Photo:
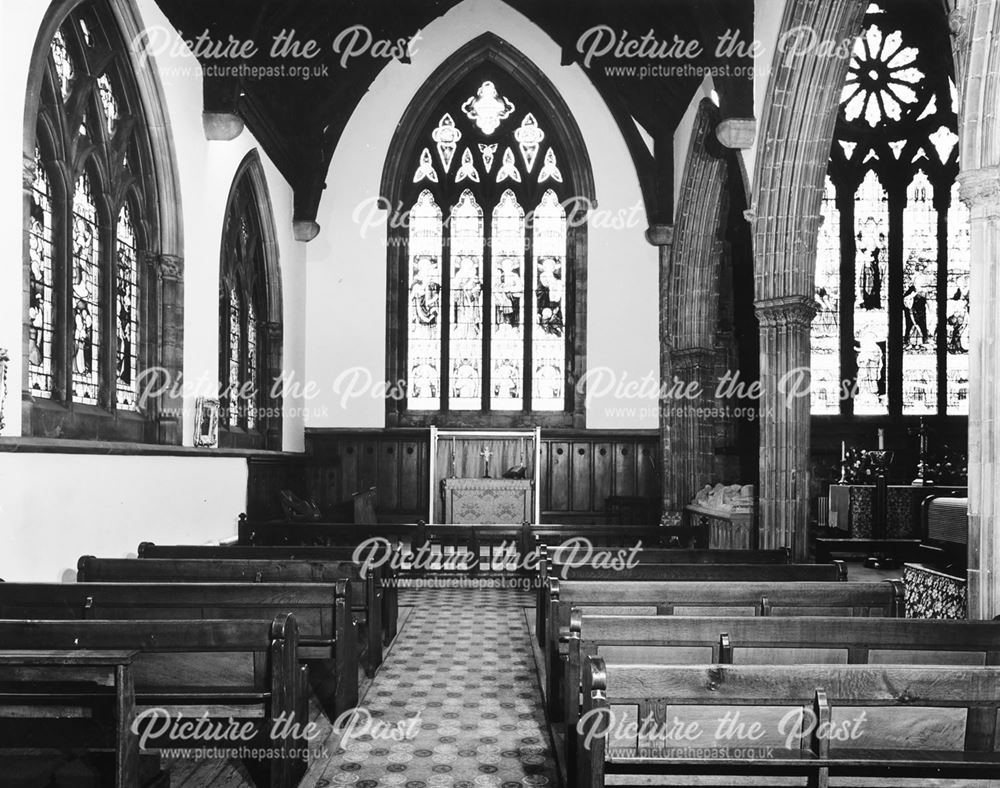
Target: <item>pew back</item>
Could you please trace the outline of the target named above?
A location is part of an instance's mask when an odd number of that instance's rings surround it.
[[[609,664],[600,657],[591,657],[585,666],[577,785],[596,786],[611,783],[610,774],[627,774],[630,784],[701,784],[705,774],[726,775],[726,785],[827,785],[832,773],[884,779],[900,773],[938,778],[993,778],[1000,764],[994,741],[997,710],[1000,705],[1000,667],[824,665],[759,666],[741,665],[658,666]],[[733,724],[718,724],[724,707],[738,706],[744,732],[755,722],[758,739],[736,738]],[[649,734],[665,731],[667,719],[680,722],[689,735],[682,742],[658,740]],[[652,723],[634,732],[618,725],[622,720],[648,720]],[[609,719],[614,721],[607,736],[598,735]]]

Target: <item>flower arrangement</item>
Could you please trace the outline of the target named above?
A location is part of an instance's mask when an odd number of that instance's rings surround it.
[[[953,485],[967,485],[968,471],[968,460],[966,454],[962,451],[953,449],[947,445],[943,445],[938,452],[929,453],[924,463],[923,478],[936,484]]]
[[[842,475],[841,482],[849,484],[874,484],[881,468],[878,461],[870,450],[855,448],[848,448],[842,462]]]

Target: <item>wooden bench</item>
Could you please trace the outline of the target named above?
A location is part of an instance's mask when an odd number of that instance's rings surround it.
[[[810,564],[676,564],[672,563],[656,564],[641,563],[631,568],[615,569],[590,565],[576,566],[553,563],[546,569],[546,581],[538,586],[536,600],[536,632],[540,643],[544,644],[548,636],[546,620],[549,606],[546,597],[551,579],[580,582],[585,581],[615,582],[622,581],[655,581],[678,582],[704,581],[727,582],[824,582],[847,580],[847,568],[843,562],[835,561],[824,565]]]
[[[323,709],[332,720],[358,703],[358,672],[357,627],[350,614],[349,580],[341,580],[334,583],[191,583],[0,583],[0,619],[78,620],[163,619],[235,619],[274,618],[284,613],[294,613],[299,630],[298,659],[308,670],[309,681]]]
[[[563,581],[551,577],[547,584],[546,617],[552,624],[541,647],[545,670],[545,697],[550,716],[562,713],[559,701],[567,652],[559,643],[560,635],[568,632],[571,610],[578,607],[583,614],[640,615],[656,616],[675,615],[721,617],[728,616],[853,616],[902,617],[904,592],[901,581],[851,583],[833,582],[643,582],[609,581],[604,583]]]
[[[310,742],[294,738],[279,726],[272,739],[275,722],[292,720],[304,726],[308,719],[303,677],[297,661],[298,632],[294,616],[286,613],[272,620],[70,621],[0,620],[0,643],[16,643],[20,651],[79,650],[136,650],[133,666],[137,728],[141,746],[154,750],[203,747],[229,747],[231,743],[191,730],[183,740],[171,737],[162,722],[166,713],[175,721],[180,713],[189,721],[202,718],[228,729],[232,720],[247,726],[251,739],[233,741],[231,747],[246,746],[280,751],[281,757],[264,759],[246,758],[243,763],[259,788],[292,788],[305,773],[305,760],[291,756],[291,750],[306,748]]]
[[[572,764],[583,667],[591,656],[621,664],[883,664],[1000,665],[1000,622],[944,621],[863,618],[833,619],[826,617],[716,617],[583,615],[578,607],[571,610],[567,647],[567,662],[560,699],[566,731],[567,764]]]
[[[353,562],[363,574],[367,567],[357,561],[370,559],[377,589],[381,591],[382,607],[383,642],[387,647],[398,632],[398,567],[401,562],[399,547],[380,537],[374,537],[375,543],[358,554],[358,547],[288,546],[248,546],[238,545],[216,546],[194,545],[156,545],[150,542],[140,542],[137,552],[139,558],[190,559],[214,559],[289,560]]]
[[[238,541],[240,545],[249,546],[255,545],[270,546],[286,545],[297,546],[340,546],[353,547],[369,538],[382,537],[393,543],[401,542],[408,546],[425,542],[424,523],[380,524],[363,524],[332,522],[260,521],[247,518],[246,514],[240,514],[238,524]]]
[[[825,788],[833,777],[843,777],[843,784],[868,786],[925,784],[943,786],[948,779],[995,779],[1000,770],[1000,757],[995,748],[996,719],[1000,698],[1000,668],[896,665],[730,665],[660,666],[607,664],[603,658],[591,656],[584,668],[582,717],[580,722],[576,785],[589,788],[614,784],[647,785],[796,785]],[[611,728],[625,719],[664,724],[656,730],[683,735],[654,739]],[[739,706],[741,729],[730,721],[719,724],[726,707]],[[752,723],[759,738],[749,739]]]
[[[247,559],[214,560],[202,559],[117,559],[82,556],[78,562],[77,579],[82,582],[114,582],[205,583],[306,583],[310,582],[331,583],[346,579],[350,580],[351,611],[361,628],[359,656],[367,675],[372,677],[381,663],[383,638],[381,590],[377,588],[373,574],[361,579],[358,567],[351,562]]]
[[[642,564],[663,564],[670,563],[693,564],[766,564],[782,565],[791,563],[791,553],[787,547],[770,550],[722,550],[694,548],[643,548],[633,553],[627,550],[626,555]],[[582,548],[579,542],[564,542],[559,545],[538,544],[538,565],[536,595],[536,629],[541,643],[544,630],[543,590],[553,568],[564,564],[566,559],[574,560],[567,553],[575,548],[579,555]],[[557,570],[557,574],[563,574],[562,570]]]
[[[134,679],[132,669],[135,650],[76,650],[0,651],[0,766],[8,784],[29,785],[67,784],[67,771],[75,766],[75,779],[123,788],[156,785],[169,788],[169,775],[159,769],[159,758],[140,758],[138,737],[131,728],[136,716]],[[81,750],[87,752],[86,763],[67,764],[66,751]],[[29,750],[13,755],[9,750]]]

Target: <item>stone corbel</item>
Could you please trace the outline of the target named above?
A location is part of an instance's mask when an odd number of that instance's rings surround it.
[[[756,136],[756,118],[728,118],[719,122],[715,130],[716,137],[721,144],[727,148],[741,150],[751,149]]]
[[[244,121],[237,115],[233,113],[204,111],[202,116],[205,138],[209,141],[229,141],[238,137],[244,129]]]
[[[667,224],[653,224],[646,230],[645,237],[648,243],[655,246],[662,247],[668,247],[672,245],[673,241],[673,225]]]
[[[321,227],[315,220],[295,220],[293,223],[293,236],[296,241],[304,242],[308,242],[314,239],[319,234]]]
[[[158,280],[165,281],[179,282],[183,279],[184,267],[184,259],[173,255],[154,255],[152,254],[148,256],[148,261],[153,267]]]

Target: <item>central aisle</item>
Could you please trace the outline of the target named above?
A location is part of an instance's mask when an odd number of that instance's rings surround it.
[[[421,788],[428,786],[498,786],[505,787],[557,785],[524,608],[533,608],[533,597],[525,591],[498,589],[401,589],[399,605],[411,608],[387,658],[359,705],[376,721],[398,731],[416,716],[413,738],[399,742],[361,734],[340,748],[335,734],[325,744],[334,755],[326,763],[315,763],[301,784],[309,788],[345,784],[366,788],[394,785]]]

